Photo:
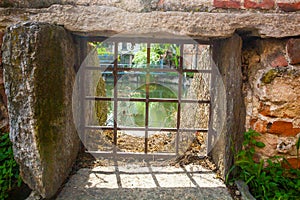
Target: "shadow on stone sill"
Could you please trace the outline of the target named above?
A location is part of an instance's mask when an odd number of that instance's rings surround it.
[[[237,187],[241,194],[243,200],[256,200],[252,195],[249,190],[249,189],[247,185],[244,181],[238,180],[236,181],[235,182],[235,183]]]

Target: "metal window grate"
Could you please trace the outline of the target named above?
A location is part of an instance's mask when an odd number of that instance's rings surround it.
[[[81,66],[84,67],[83,71],[94,70],[104,71],[112,73],[113,77],[113,97],[102,97],[85,95],[84,85],[80,85],[81,97],[81,105],[84,105],[84,101],[108,101],[113,102],[113,115],[114,117],[113,126],[106,126],[86,125],[84,119],[80,122],[83,130],[113,130],[113,142],[114,146],[113,151],[88,151],[94,155],[107,156],[135,156],[144,158],[147,156],[155,157],[157,158],[178,155],[179,143],[179,136],[180,132],[208,132],[208,129],[202,128],[182,128],[180,123],[182,104],[196,103],[199,104],[210,104],[210,100],[184,99],[181,98],[182,88],[182,78],[184,73],[207,73],[211,74],[211,70],[184,69],[183,64],[184,45],[188,42],[184,40],[167,40],[131,38],[114,38],[114,49],[113,56],[114,60],[110,67],[96,66]],[[150,68],[150,52],[152,43],[170,43],[180,45],[180,56],[178,69],[164,68]],[[153,98],[149,96],[150,74],[153,73],[161,73],[163,72],[170,72],[177,73],[178,79],[178,94],[176,99],[172,98]],[[147,60],[146,68],[127,68],[118,63],[118,50],[120,42],[142,42],[147,44]],[[117,88],[118,84],[118,72],[142,72],[146,74],[145,91],[145,98],[134,98],[119,97]],[[164,128],[149,127],[149,103],[156,102],[162,103],[166,102],[173,103],[177,103],[176,127],[172,128]],[[124,126],[120,126],[117,121],[118,109],[118,102],[145,102],[145,126],[141,127]],[[149,153],[148,148],[148,131],[172,131],[176,132],[175,147],[175,153]],[[117,151],[116,146],[118,145],[117,140],[117,135],[119,130],[138,131],[145,131],[144,148],[144,153],[122,152]],[[87,55],[87,43],[96,41],[101,42],[107,38],[97,37],[80,37],[81,59],[81,63]],[[85,116],[84,113],[85,108],[84,107],[80,115]],[[81,74],[85,77],[85,72]]]

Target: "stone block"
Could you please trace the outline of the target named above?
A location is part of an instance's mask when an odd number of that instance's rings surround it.
[[[219,8],[232,8],[239,9],[241,6],[241,1],[239,0],[214,0],[213,5],[214,7]]]
[[[29,22],[11,26],[7,30],[2,47],[3,53],[3,63],[5,82],[5,88],[8,99],[8,105],[10,128],[10,137],[13,144],[13,148],[16,161],[19,163],[21,175],[24,181],[31,188],[36,191],[44,198],[50,198],[55,194],[67,177],[76,158],[79,148],[79,139],[74,125],[72,111],[72,97],[73,85],[75,78],[74,66],[75,62],[75,48],[71,36],[62,27],[45,23],[39,23]]]
[[[275,4],[274,0],[245,0],[244,3],[244,7],[248,9],[273,9]]]
[[[16,7],[21,8],[25,7],[40,8],[48,7],[53,4],[58,3],[62,3],[62,0],[21,0],[3,0],[1,1],[0,2],[0,7]]]
[[[300,62],[300,39],[290,39],[287,43],[286,47],[289,60],[289,63],[292,64],[299,64]]]
[[[225,176],[233,163],[233,155],[230,150],[234,148],[236,152],[240,150],[243,139],[243,132],[245,132],[245,128],[244,126],[246,117],[244,100],[242,92],[242,85],[241,58],[242,40],[236,33],[234,36],[226,40],[213,44],[212,55],[213,60],[219,71],[220,77],[214,75],[214,79],[211,80],[216,86],[212,88],[211,95],[212,100],[210,109],[216,112],[211,115],[210,129],[208,133],[208,142],[212,136],[211,140],[216,141],[209,155],[211,155],[214,162],[219,168],[223,176]],[[218,130],[213,126],[220,126],[223,118],[225,119],[224,126]],[[220,82],[224,82],[224,92],[220,83]],[[211,144],[208,143],[208,149]]]
[[[271,62],[271,66],[274,67],[283,67],[288,66],[288,63],[286,59],[283,55],[279,55]]]
[[[298,0],[291,1],[287,0],[289,1],[285,0],[278,0],[277,3],[278,7],[282,10],[286,12],[292,12],[300,10],[300,1]]]
[[[2,63],[2,52],[0,49],[0,131],[3,133],[5,133],[9,131],[8,115],[7,106],[7,99],[4,88],[3,72]],[[0,31],[0,47],[1,47],[3,42],[4,32]]]

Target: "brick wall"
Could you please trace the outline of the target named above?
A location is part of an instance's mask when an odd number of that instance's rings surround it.
[[[214,7],[219,8],[224,8],[245,9],[254,9],[273,10],[279,10],[289,12],[296,11],[300,10],[300,0],[213,0],[213,3]]]
[[[246,102],[247,112],[247,128],[251,128],[263,134],[260,140],[266,144],[266,147],[262,149],[257,149],[258,153],[258,157],[264,158],[279,155],[286,157],[293,167],[297,167],[296,156],[296,142],[300,135],[300,46],[300,39],[285,39],[281,40],[269,39],[258,39],[244,44],[243,59],[243,65],[245,80],[245,91],[247,94]]]
[[[155,0],[151,1],[137,0],[121,0],[117,1],[103,0],[93,0],[95,1],[85,0],[78,1],[70,0],[22,0],[24,1],[16,0],[0,0],[0,7],[19,7],[23,8],[27,7],[36,8],[48,7],[54,4],[89,5],[104,5],[118,7],[132,11],[145,12],[153,10],[161,10],[167,11],[171,10],[186,11],[200,11],[202,12],[211,11],[215,9],[252,9],[271,10],[289,12],[300,11],[300,0],[180,0],[182,1],[174,0]]]

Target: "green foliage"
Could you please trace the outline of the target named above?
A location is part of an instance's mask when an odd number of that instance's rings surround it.
[[[22,181],[19,175],[19,169],[17,164],[15,160],[14,159],[13,154],[12,145],[9,139],[9,134],[7,133],[0,137],[0,200],[3,200],[8,198],[8,193],[12,188],[17,186],[20,187]]]
[[[149,122],[149,126],[154,127],[161,127],[163,124],[165,128],[166,127],[171,128],[176,126],[176,117],[174,117],[177,113],[177,103],[161,102],[149,102],[149,115],[150,117]],[[122,123],[127,126],[145,126],[145,108],[146,104],[143,102],[121,102],[119,106],[121,111],[119,115],[120,119],[122,119]],[[149,86],[149,94],[150,98],[177,98],[176,94],[168,88],[164,86],[159,84],[151,83]],[[145,84],[136,90],[130,97],[135,98],[145,98],[146,88]]]
[[[265,144],[261,142],[258,142],[255,138],[261,135],[255,131],[250,129],[250,130],[244,133],[243,149],[235,155],[235,162],[233,167],[230,171],[231,172],[234,168],[238,168],[238,172],[235,176],[231,181],[237,180],[239,179],[244,181],[248,185],[253,196],[257,199],[267,199],[265,200],[274,199],[288,200],[295,199],[300,199],[300,169],[288,169],[284,168],[282,164],[285,163],[286,165],[290,165],[285,158],[277,156],[267,159],[266,161],[262,159],[258,162],[255,162],[253,159],[255,152],[255,147],[264,148]],[[299,150],[299,143],[297,147]]]
[[[97,48],[97,51],[98,55],[112,55],[112,52],[111,52],[107,50],[108,46],[108,45],[107,43],[97,42],[90,42],[92,43],[88,43]]]
[[[180,49],[178,45],[172,44],[153,44],[151,45],[150,54],[150,64],[153,65],[159,65],[162,58],[163,64],[166,65],[172,66],[177,68],[179,65]],[[139,67],[143,66],[146,67],[147,61],[147,48],[145,45],[141,46],[141,50],[136,53],[134,57],[133,62],[135,67]]]

